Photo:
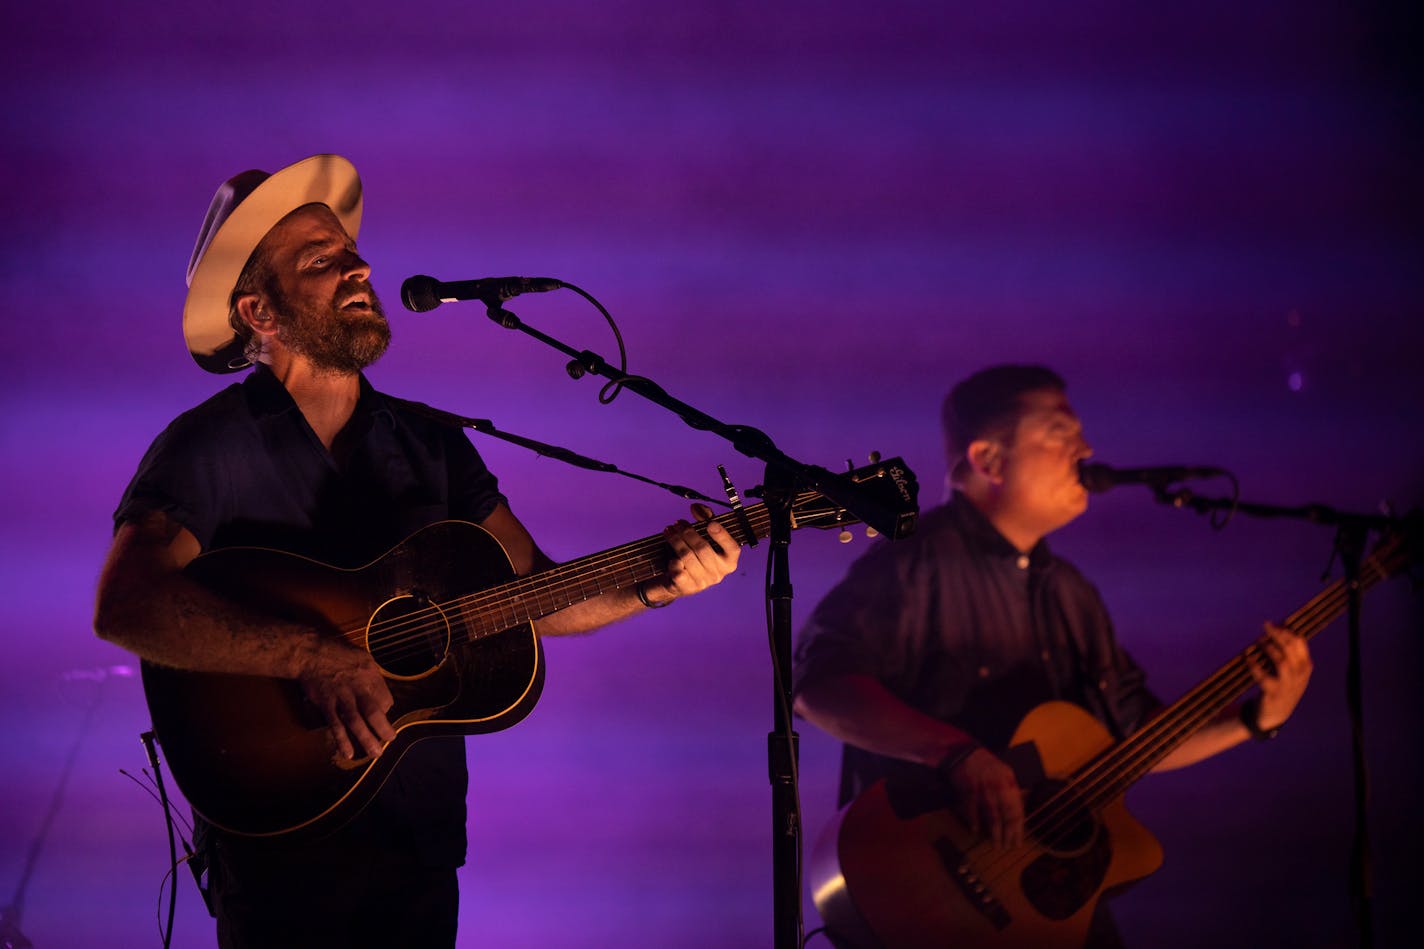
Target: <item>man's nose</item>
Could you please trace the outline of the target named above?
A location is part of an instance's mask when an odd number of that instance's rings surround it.
[[[343,277],[364,281],[368,281],[371,269],[370,265],[365,260],[355,253],[349,253],[343,261],[342,270]]]

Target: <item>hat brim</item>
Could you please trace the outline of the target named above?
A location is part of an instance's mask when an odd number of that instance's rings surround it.
[[[232,290],[248,259],[267,233],[292,211],[314,202],[328,206],[354,240],[359,230],[363,206],[361,182],[353,164],[340,155],[324,154],[304,159],[271,175],[240,202],[217,230],[193,272],[183,310],[183,330],[188,349],[200,366],[211,372],[231,372],[245,367],[241,346],[228,320]]]

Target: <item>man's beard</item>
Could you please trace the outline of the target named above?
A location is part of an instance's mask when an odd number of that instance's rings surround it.
[[[277,337],[289,351],[304,357],[319,371],[340,374],[354,374],[375,362],[386,350],[390,341],[390,329],[382,307],[373,289],[365,282],[349,281],[339,287],[332,301],[327,305],[301,306],[288,299],[275,287],[268,287],[277,316]],[[336,302],[358,293],[370,295],[370,309],[339,309]]]

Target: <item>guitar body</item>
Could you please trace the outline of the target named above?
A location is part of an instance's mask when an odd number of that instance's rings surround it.
[[[223,830],[247,836],[320,835],[341,826],[370,801],[412,743],[430,737],[495,731],[514,725],[531,711],[541,692],[544,672],[542,649],[530,623],[520,623],[493,635],[472,636],[458,610],[432,606],[510,580],[515,575],[503,548],[485,530],[466,522],[446,521],[426,527],[370,564],[349,571],[283,552],[258,548],[226,548],[196,558],[186,571],[198,582],[234,600],[279,617],[302,622],[366,648],[383,668],[395,703],[388,715],[398,735],[379,757],[341,761],[320,712],[305,701],[295,680],[179,670],[143,663],[144,688],[156,732],[177,783],[199,814]]]
[[[465,522],[447,521],[429,525],[363,568],[340,569],[303,557],[262,548],[226,548],[195,558],[184,572],[201,584],[253,609],[307,625],[367,650],[382,669],[395,702],[388,715],[398,735],[377,758],[340,760],[322,715],[304,699],[298,682],[284,679],[177,670],[144,662],[143,681],[153,723],[176,781],[196,811],[219,829],[250,837],[316,836],[338,828],[369,803],[411,744],[426,738],[498,731],[517,723],[531,711],[542,690],[545,664],[533,621],[583,601],[660,576],[667,568],[669,547],[660,533],[517,578],[502,546],[483,529]],[[878,511],[896,536],[913,528],[918,485],[898,457],[834,477],[837,490]],[[843,528],[857,519],[841,505],[813,490],[790,498],[794,527]],[[740,547],[770,534],[771,512],[758,503],[714,518]]]
[[[816,906],[840,945],[894,949],[993,947],[997,949],[1038,949],[1083,946],[1099,897],[1154,872],[1162,863],[1162,850],[1153,836],[1127,812],[1119,796],[1096,813],[1074,815],[1051,841],[1030,838],[1017,848],[1001,850],[974,836],[945,804],[942,791],[880,781],[844,809],[819,840],[812,855],[811,884]],[[1014,733],[1008,758],[1035,750],[1045,780],[1029,791],[1028,807],[1052,794],[1056,779],[1063,779],[1113,742],[1101,723],[1073,704],[1052,701],[1033,710]]]

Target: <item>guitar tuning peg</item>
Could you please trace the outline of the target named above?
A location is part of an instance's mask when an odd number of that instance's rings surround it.
[[[879,532],[872,527],[867,527],[865,533],[867,538],[873,538],[877,537]]]
[[[852,460],[848,458],[846,461],[846,469],[848,473],[854,471],[854,465]]]
[[[869,455],[869,462],[872,464],[876,464],[880,462],[881,458],[881,453],[877,451],[872,451]]]
[[[847,529],[842,529],[837,536],[839,542],[843,544],[851,542],[853,539],[853,534]]]

